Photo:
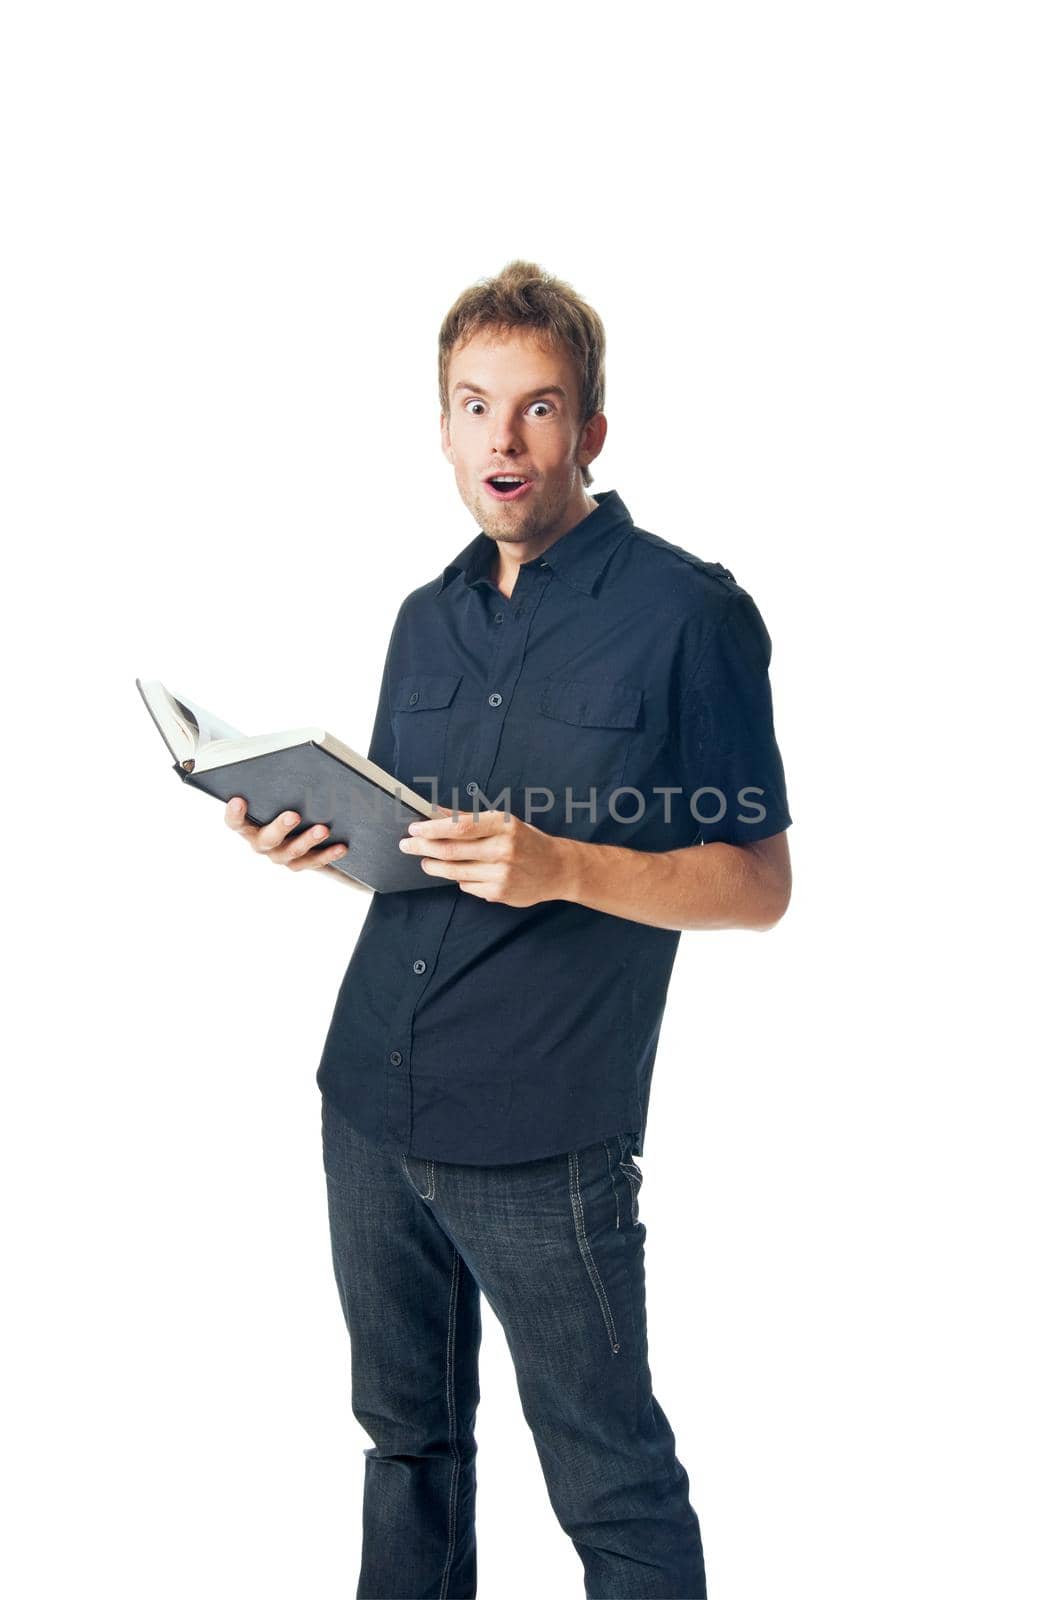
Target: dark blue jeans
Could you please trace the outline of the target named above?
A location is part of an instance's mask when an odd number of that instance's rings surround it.
[[[322,1125],[332,1256],[352,1353],[352,1411],[375,1444],[365,1450],[361,1567],[356,1600],[463,1600],[476,1595],[475,1471],[481,1291],[500,1321],[513,1359],[522,1409],[533,1435],[552,1507],[581,1558],[587,1597],[705,1600],[706,1582],[699,1524],[669,1422],[652,1392],[647,1346],[643,1223],[638,1220],[639,1169],[623,1132],[583,1149],[516,1165],[472,1166],[379,1152],[327,1100],[322,1100]]]

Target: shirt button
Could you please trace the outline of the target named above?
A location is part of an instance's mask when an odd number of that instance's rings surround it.
[[[465,784],[465,792],[471,795],[477,793],[478,786],[474,779]]]
[[[419,698],[419,691],[415,691],[410,694],[408,703],[411,705],[415,704]]]
[[[494,614],[494,622],[498,624],[502,623],[504,619],[504,613],[498,612]]]
[[[402,1064],[403,1057],[401,1052],[395,1050],[390,1053],[389,1060],[392,1065],[398,1066]]]
[[[498,692],[494,692],[488,696],[488,703],[492,706],[496,707],[502,703],[503,696]]]
[[[426,968],[426,962],[422,959],[419,958],[413,962],[413,971],[417,974],[421,974],[425,972]]]

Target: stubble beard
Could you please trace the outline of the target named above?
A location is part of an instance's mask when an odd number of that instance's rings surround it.
[[[490,499],[482,488],[474,492],[471,498],[465,497],[466,505],[486,535],[498,543],[525,542],[552,533],[563,516],[569,501],[569,492],[559,487],[548,500],[543,500],[540,489],[532,492],[537,497],[533,510],[527,510],[522,502],[516,502],[510,507]]]

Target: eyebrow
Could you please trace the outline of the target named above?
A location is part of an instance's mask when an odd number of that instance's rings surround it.
[[[565,400],[566,396],[565,390],[559,386],[552,385],[535,389],[526,393],[522,398],[528,400],[547,395],[556,395]],[[475,395],[485,398],[489,398],[487,391],[470,382],[462,381],[454,386],[453,394],[457,394],[460,390],[465,390]]]

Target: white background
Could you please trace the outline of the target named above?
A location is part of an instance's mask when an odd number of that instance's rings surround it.
[[[795,893],[775,930],[683,936],[655,1071],[643,1165],[651,1367],[701,1518],[712,1600],[1058,1597],[1060,1557],[1059,1076],[1050,938],[1057,932],[1055,650],[1060,406],[1059,61],[1047,4],[439,7],[369,16],[348,5],[180,4],[38,5],[6,13],[0,45],[3,193],[4,720],[9,1001],[3,1120],[5,1589],[22,1600],[99,1591],[117,1600],[351,1595],[357,1571],[364,1436],[349,1413],[348,1349],[329,1256],[315,1071],[335,994],[368,901],[337,879],[278,871],[225,830],[221,808],[177,784],[133,682],[156,676],[250,732],[317,723],[364,750],[393,612],[475,533],[439,448],[434,345],[441,317],[463,287],[521,255],[573,282],[606,320],[608,436],[594,486],[618,489],[640,525],[728,566],[756,599],[773,637],[776,726],[790,787]],[[485,1304],[478,1470],[482,1600],[582,1594],[582,1566],[550,1507],[501,1331]]]

